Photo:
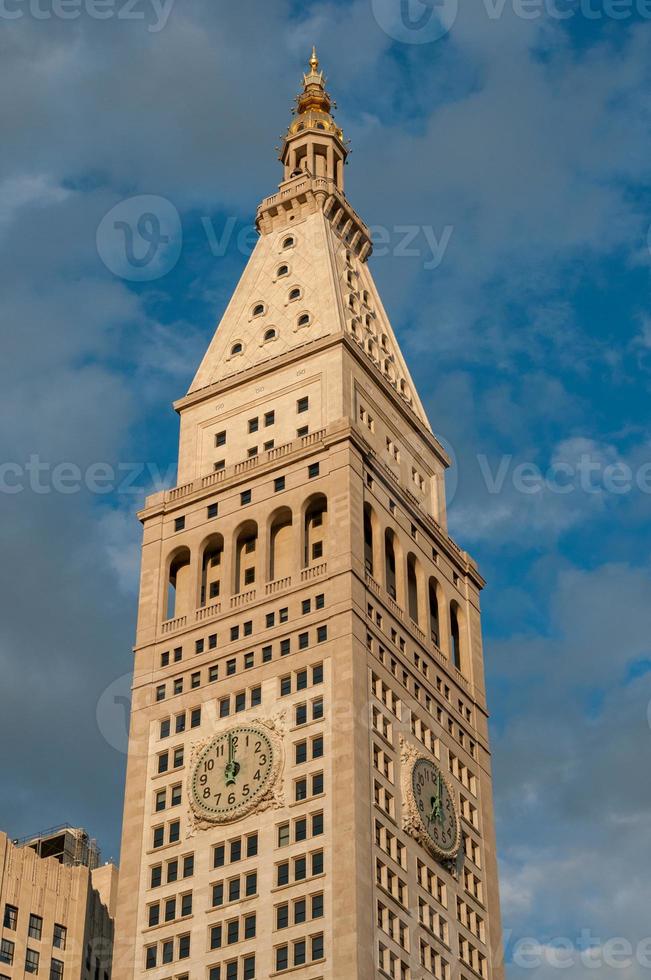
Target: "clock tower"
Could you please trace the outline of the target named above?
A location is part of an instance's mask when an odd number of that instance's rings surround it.
[[[257,212],[258,242],[187,394],[174,405],[181,419],[177,486],[149,497],[142,512],[143,549],[115,952],[115,980],[261,980],[288,975],[294,980],[470,980],[503,978],[497,873],[479,603],[483,581],[473,560],[447,534],[444,475],[449,459],[431,429],[368,267],[373,244],[368,229],[346,197],[343,176],[348,150],[314,51],[280,155],[284,173],[278,192],[263,200]]]

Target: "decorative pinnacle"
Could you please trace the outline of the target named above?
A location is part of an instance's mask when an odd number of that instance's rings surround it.
[[[311,67],[313,73],[315,74],[319,66],[319,61],[316,50],[316,46],[314,44],[311,58],[309,63]]]

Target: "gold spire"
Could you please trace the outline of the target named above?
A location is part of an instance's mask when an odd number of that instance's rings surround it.
[[[333,103],[326,89],[326,78],[321,68],[315,44],[309,62],[309,72],[303,75],[303,90],[297,98],[296,107],[296,118],[292,123],[286,138],[308,129],[317,129],[333,133],[343,142],[343,133],[337,125],[331,114]]]

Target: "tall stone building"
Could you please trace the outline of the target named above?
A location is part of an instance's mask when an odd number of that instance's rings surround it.
[[[175,406],[180,418],[178,486],[148,498],[141,516],[144,539],[119,896],[117,966],[120,978],[240,980],[290,975],[297,980],[421,980],[497,980],[503,975],[479,601],[483,581],[474,562],[447,535],[444,482],[447,455],[433,434],[369,270],[371,235],[343,193],[347,147],[314,53],[282,150],[283,183],[258,209],[259,240],[188,392]]]
[[[49,980],[111,980],[113,935],[118,871],[113,864],[99,866],[99,851],[83,830],[63,826],[36,837],[13,842],[0,832],[0,980],[17,980],[31,974]]]

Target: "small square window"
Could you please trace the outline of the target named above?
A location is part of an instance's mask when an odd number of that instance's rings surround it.
[[[273,449],[275,444],[273,439],[271,440],[265,441],[263,444],[263,450],[265,451],[269,451]]]
[[[313,463],[308,466],[308,478],[315,478],[319,476],[320,469],[320,465],[317,461],[317,463]]]
[[[309,433],[309,427],[307,426],[303,426],[297,429],[297,437],[301,438],[307,436]]]
[[[242,506],[247,505],[251,503],[252,497],[252,492],[249,488],[248,490],[242,491],[240,495],[240,502]]]
[[[177,517],[174,522],[174,528],[175,532],[184,530],[185,526],[185,517]]]
[[[264,418],[264,423],[265,427],[272,426],[275,422],[275,411],[272,410],[265,413]]]
[[[212,469],[216,472],[222,472],[225,468],[225,459],[220,460],[215,462]]]
[[[297,402],[297,413],[302,413],[308,411],[309,407],[309,398],[306,396],[301,398]]]
[[[214,503],[207,506],[207,515],[208,519],[212,519],[218,517],[218,503]]]
[[[247,457],[250,458],[254,458],[259,455],[258,454],[258,447],[256,446],[252,446],[254,447],[250,447],[247,451]]]
[[[285,490],[285,477],[284,476],[274,479],[274,492],[279,492]]]
[[[226,444],[226,432],[227,431],[223,430],[215,434],[215,447],[222,446]]]

